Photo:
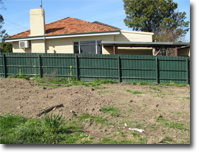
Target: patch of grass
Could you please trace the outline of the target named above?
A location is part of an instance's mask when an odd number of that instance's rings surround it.
[[[133,112],[133,109],[129,109],[128,111],[129,113]]]
[[[30,78],[30,76],[28,76],[21,74],[22,75],[18,75],[17,78],[23,78],[27,80],[31,79]]]
[[[0,117],[0,135],[3,135],[12,131],[12,129],[17,127],[17,126],[25,123],[28,119],[24,117],[19,115],[10,114],[6,114]]]
[[[118,108],[112,106],[108,106],[104,105],[106,106],[101,107],[101,111],[104,113],[112,114],[110,115],[112,116],[119,116],[120,114],[119,110],[118,109]]]
[[[172,141],[172,138],[168,137],[170,136],[165,136],[163,139],[163,141]]]
[[[121,133],[122,138],[123,137],[127,137],[127,135],[123,133]]]
[[[184,97],[182,98],[181,98],[174,99],[180,101],[190,100],[190,97]]]
[[[183,97],[183,100],[190,100],[190,97]]]
[[[189,130],[189,129],[183,126],[183,124],[171,122],[166,120],[166,118],[165,120],[161,114],[160,113],[160,117],[158,118],[156,118],[157,123],[158,122],[160,122],[164,123],[165,126],[167,126],[171,128],[183,130]]]
[[[98,93],[102,94],[111,93],[115,93],[112,91],[98,91]]]
[[[139,83],[132,81],[134,82],[129,82],[126,84],[131,84],[136,85]]]
[[[92,116],[86,113],[85,113],[80,116],[75,117],[78,118],[81,120],[89,119],[93,119],[97,122],[102,124],[107,122],[107,119],[101,118],[103,117],[96,116]]]
[[[100,86],[93,86],[94,89],[105,89],[107,87],[103,87],[99,85]]]
[[[137,132],[134,132],[132,133],[134,137],[139,137],[141,135]]]
[[[152,87],[149,88],[152,89],[155,91],[163,92],[162,91],[162,90],[158,88]]]
[[[127,92],[134,94],[144,94],[142,92],[135,90],[137,91],[132,91],[128,89],[126,89],[126,93]]]
[[[157,95],[153,97],[162,97],[166,95],[167,94],[157,94]]]
[[[38,86],[53,87],[60,87],[60,85],[56,85],[44,83],[42,84],[38,84]]]
[[[174,114],[181,115],[181,113],[179,112],[174,113],[176,112],[174,112],[170,112]]]
[[[143,103],[142,108],[146,108],[145,109],[148,107],[144,104]]]
[[[191,86],[187,84],[183,84],[173,83],[161,83],[157,85],[162,86],[176,86],[181,87],[185,86],[189,87]]]
[[[153,82],[142,81],[138,83],[140,84],[138,85],[149,85],[153,86],[157,84]]]
[[[131,140],[124,140],[118,141],[120,140],[115,140],[107,138],[103,138],[102,141],[99,142],[99,144],[146,144],[147,140],[146,138],[138,138],[140,139],[136,142]]]
[[[58,87],[67,86],[65,87],[74,86],[90,86],[94,88],[95,89],[102,89],[106,87],[102,87],[99,85],[104,84],[109,84],[118,83],[118,82],[108,79],[101,80],[97,79],[96,79],[92,82],[88,82],[76,80],[76,78],[71,76],[72,77],[64,78],[60,78],[48,77],[39,78],[41,77],[37,77],[39,76],[33,78],[30,80],[38,82],[40,86],[47,86]]]
[[[139,81],[139,85],[145,85],[149,84],[149,83],[145,81],[141,81],[140,83]]]
[[[57,118],[52,117],[44,119],[40,118],[39,119],[27,118],[21,116],[9,114],[0,117],[0,133],[1,131],[0,138],[0,143],[3,144],[65,144],[69,144],[78,143],[78,140],[82,139],[82,137],[86,137],[81,135],[82,131],[80,126],[73,124],[73,125],[68,122],[65,124],[58,122],[61,121]],[[53,129],[54,128],[57,130],[49,130],[49,128]]]
[[[21,75],[13,74],[15,75],[10,75],[6,78],[23,78],[27,80],[31,79],[29,78],[31,77],[26,75],[20,74]]]

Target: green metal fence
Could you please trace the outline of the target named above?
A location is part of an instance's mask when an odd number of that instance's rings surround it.
[[[41,76],[39,77],[53,75],[59,77],[69,77],[71,71],[73,76],[74,76],[79,80],[87,81],[91,81],[97,78],[100,79],[111,79],[116,81],[125,82],[129,82],[133,81],[138,82],[143,81],[161,83],[168,83],[172,82],[190,84],[190,57],[174,57],[160,56],[136,55],[106,55],[84,54],[54,54],[26,53],[0,53],[0,77],[7,77],[8,75],[12,75],[21,73],[25,75],[35,76],[37,75]]]

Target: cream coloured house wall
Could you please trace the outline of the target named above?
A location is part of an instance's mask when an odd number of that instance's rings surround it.
[[[29,48],[24,48],[26,49],[19,48],[19,42],[18,41],[16,42],[12,42],[12,47],[13,53],[31,53],[31,46],[29,43]]]
[[[81,41],[86,41],[97,40],[110,41],[114,41],[114,37],[113,35],[110,35],[106,36],[95,36],[79,37],[67,38],[51,39],[46,40],[46,52],[49,53],[74,53],[73,44],[74,42]],[[106,48],[103,47],[102,50],[103,54],[107,54],[109,53]]]
[[[18,45],[18,42],[13,42],[14,46],[13,47],[13,52],[23,52],[42,53],[74,53],[73,48],[73,43],[79,41],[89,41],[93,40],[112,41],[118,41],[139,42],[137,41],[144,42],[152,42],[152,34],[154,33],[139,32],[131,31],[121,30],[121,33],[118,35],[90,36],[75,37],[65,38],[42,39],[29,41],[30,43],[30,48],[24,49],[19,49],[19,47],[15,47]],[[129,54],[142,55],[146,53],[148,54],[146,55],[152,55],[152,48],[144,48],[140,49],[141,48],[133,48],[128,47],[124,48],[116,48],[116,54]],[[102,54],[113,54],[113,47],[106,47],[102,46]],[[145,51],[140,51],[143,49],[144,50]]]
[[[31,49],[32,53],[45,53],[46,52],[45,45],[45,41],[47,40],[31,40]]]
[[[120,35],[116,35],[115,37],[115,41],[122,41],[137,42],[152,42],[152,37],[153,33],[147,32],[141,32],[133,31],[121,30],[121,34]]]

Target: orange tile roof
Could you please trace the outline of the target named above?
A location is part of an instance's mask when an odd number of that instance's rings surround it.
[[[105,24],[101,23],[96,21],[91,23],[91,22],[86,21],[70,17],[68,17],[63,19],[62,19],[45,25],[46,31],[46,35],[58,35],[65,34],[82,33],[97,32],[114,31],[120,30],[121,29]],[[9,38],[13,38],[28,37],[30,34],[30,30],[28,30],[21,33],[12,36],[6,37]]]

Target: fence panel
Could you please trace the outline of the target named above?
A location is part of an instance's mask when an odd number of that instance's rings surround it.
[[[180,83],[187,83],[187,58],[183,57],[170,57],[160,56],[159,58],[158,56],[159,62],[159,82],[162,83],[173,83],[171,82]]]
[[[79,57],[79,76],[80,80],[85,81],[91,81],[97,78],[100,79],[111,79],[117,81],[118,81],[118,60],[117,56],[107,55],[103,55],[85,54],[80,54]]]
[[[97,78],[100,79],[111,79],[116,81],[127,82],[131,82],[133,81],[138,82],[143,81],[161,83],[172,83],[172,82],[190,84],[190,57],[175,57],[157,56],[159,57],[144,55],[106,55],[84,54],[71,54],[29,53],[0,53],[0,77],[4,77],[10,75],[14,75],[21,74],[33,76],[40,75],[38,76],[68,77],[73,76],[83,81],[91,81]],[[6,67],[4,63],[4,55],[6,60]]]
[[[156,82],[156,64],[155,57],[151,56],[138,56],[133,55],[135,56],[121,56],[121,62],[122,82],[131,82],[133,81],[138,82],[143,81],[152,82]]]

